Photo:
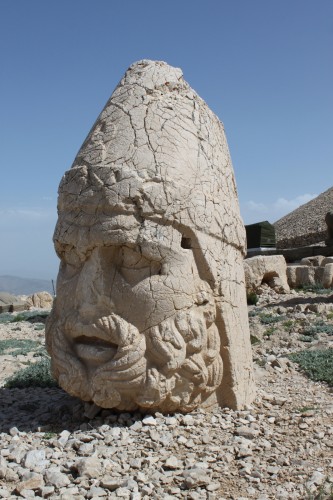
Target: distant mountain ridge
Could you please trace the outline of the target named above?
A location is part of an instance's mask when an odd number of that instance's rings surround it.
[[[8,275],[0,276],[0,292],[5,292],[10,293],[16,295],[29,295],[38,292],[42,291],[46,291],[53,294],[52,282],[51,280],[47,280],[23,278]]]

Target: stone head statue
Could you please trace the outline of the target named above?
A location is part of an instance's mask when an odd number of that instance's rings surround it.
[[[240,216],[232,166],[222,124],[202,100],[183,79],[181,70],[160,62],[144,60],[132,65],[113,93],[82,146],[70,170],[66,172],[59,187],[58,220],[54,236],[55,249],[61,261],[57,284],[57,297],[46,328],[47,347],[52,359],[52,370],[60,385],[71,394],[103,407],[129,411],[139,408],[164,411],[190,411],[199,406],[227,405],[237,409],[253,399],[254,389],[243,268],[245,233]]]

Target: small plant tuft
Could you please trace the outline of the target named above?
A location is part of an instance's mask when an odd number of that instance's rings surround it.
[[[283,323],[283,327],[285,330],[290,332],[294,324],[293,320],[288,320]]]
[[[55,438],[58,435],[54,432],[46,432],[43,437],[43,439],[48,440]]]
[[[26,368],[15,373],[14,375],[7,379],[4,386],[7,388],[15,388],[38,387],[53,387],[57,386],[57,382],[53,378],[51,374],[50,367],[50,358],[44,358],[41,360],[31,364]]]
[[[318,335],[309,336],[305,335],[301,335],[299,338],[300,341],[308,343],[314,342],[312,341],[318,339]]]
[[[38,341],[27,339],[5,339],[0,341],[0,355],[5,354],[9,354],[15,357],[19,355],[27,355],[29,352],[34,351],[45,350]]]
[[[250,338],[251,345],[256,345],[261,343],[260,339],[254,335],[253,336],[251,333]]]
[[[15,322],[27,321],[31,323],[45,323],[48,316],[49,316],[50,312],[51,311],[23,311],[15,316],[11,316],[11,318],[10,322],[17,323]]]
[[[324,295],[329,294],[333,292],[333,288],[324,288],[322,284],[323,283],[318,282],[317,283],[311,284],[307,284],[301,285],[295,289],[296,291],[300,292],[309,293],[313,293],[321,295]]]
[[[316,406],[305,406],[303,407],[298,408],[295,410],[299,413],[305,413],[309,411],[318,411],[318,407]]]
[[[13,317],[11,313],[1,313],[0,316],[0,324],[7,323],[11,322],[11,321]]]
[[[318,350],[308,350],[302,351],[295,353],[290,354],[289,356],[291,360],[297,363],[300,367],[312,380],[325,382],[332,386],[333,386],[333,347],[328,349]]]
[[[274,316],[271,314],[264,313],[260,315],[259,314],[260,321],[261,323],[266,325],[279,322],[283,320],[285,318],[282,316]]]
[[[254,292],[252,291],[247,293],[247,304],[250,305],[256,305],[258,303],[259,299],[258,295]]]
[[[311,336],[315,338],[318,338],[318,334],[323,333],[327,334],[328,335],[333,335],[333,325],[329,324],[325,324],[324,320],[319,320],[314,324],[306,328],[302,333],[303,335],[307,336]]]
[[[250,310],[248,314],[249,318],[257,316],[259,313],[259,308],[254,308],[256,309],[252,309],[251,312]]]
[[[277,332],[276,327],[272,326],[267,329],[266,329],[264,333],[264,337],[268,337],[268,338],[275,333]]]

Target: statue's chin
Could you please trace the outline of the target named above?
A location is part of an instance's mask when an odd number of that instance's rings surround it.
[[[54,331],[48,331],[48,336],[52,335],[52,359],[53,371],[61,387],[72,395],[106,408],[113,408],[130,411],[142,408],[164,411],[190,411],[199,406],[212,406],[215,401],[215,392],[222,380],[222,362],[219,352],[220,345],[218,332],[214,323],[208,327],[203,314],[199,314],[197,308],[167,320],[141,334],[130,325],[132,333],[129,345],[118,346],[104,341],[94,341],[93,337],[88,340],[79,336],[73,344],[59,328]],[[118,327],[130,329],[122,318],[118,323]],[[120,332],[121,339],[125,336],[124,332]]]

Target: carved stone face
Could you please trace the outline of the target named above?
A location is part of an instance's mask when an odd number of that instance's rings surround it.
[[[208,405],[217,402],[212,394],[222,379],[222,362],[219,352],[220,345],[219,337],[215,324],[215,306],[210,287],[200,278],[189,240],[171,226],[163,226],[148,220],[135,224],[132,216],[122,216],[122,235],[120,244],[118,230],[105,231],[100,237],[104,244],[91,249],[79,244],[90,229],[81,227],[77,245],[71,247],[65,242],[56,240],[56,248],[61,260],[57,286],[58,292],[56,303],[46,331],[51,332],[56,375],[60,375],[61,385],[73,394],[95,402],[101,406],[130,410],[140,406],[189,410],[204,401]],[[112,225],[117,218],[110,215],[109,220]],[[57,323],[56,332],[52,333],[53,323]],[[63,234],[67,233],[71,225],[70,221]]]
[[[210,407],[216,403],[239,409],[254,398],[254,388],[247,314],[243,262],[245,232],[240,216],[232,166],[222,124],[202,100],[183,79],[181,70],[161,62],[141,61],[131,66],[112,95],[81,147],[70,170],[65,174],[59,187],[58,210],[59,217],[54,236],[55,247],[61,261],[57,284],[57,297],[46,330],[47,347],[52,359],[52,370],[60,385],[71,394],[104,407],[132,410],[140,407],[163,411],[189,411],[198,406]]]

